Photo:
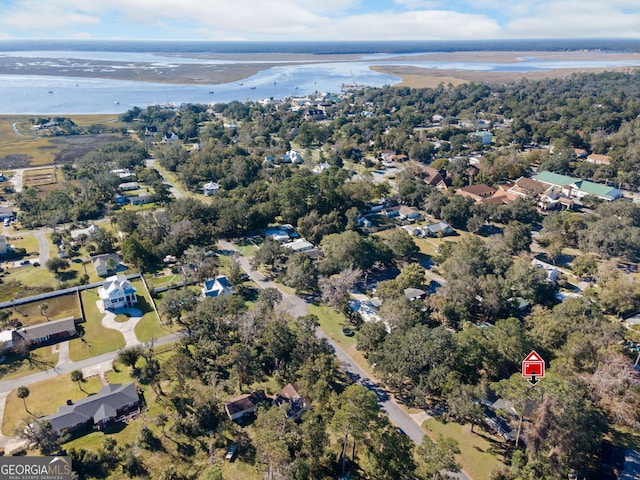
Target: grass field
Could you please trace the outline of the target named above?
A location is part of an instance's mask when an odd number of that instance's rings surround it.
[[[434,442],[441,433],[445,437],[450,437],[458,441],[462,454],[457,461],[462,465],[462,469],[474,480],[489,480],[491,472],[496,468],[501,465],[501,461],[494,451],[500,450],[502,442],[476,427],[473,434],[470,430],[470,424],[462,425],[451,422],[445,423],[433,418],[424,422],[422,427]]]
[[[28,119],[33,116],[3,115],[0,119],[0,161],[0,170],[7,170],[7,167],[18,168],[43,166],[53,164],[56,155],[63,146],[54,141],[59,137],[50,137],[42,136],[42,132],[34,130]],[[69,116],[75,123],[81,126],[88,126],[98,123],[113,121],[118,116],[110,115],[75,115]],[[19,134],[14,131],[14,123]]]
[[[19,430],[25,419],[32,420],[32,416],[25,412],[24,403],[26,403],[27,409],[34,415],[48,415],[56,412],[59,406],[65,405],[67,399],[74,401],[84,398],[89,394],[96,394],[101,387],[98,377],[91,378],[82,383],[83,392],[79,389],[78,385],[70,380],[70,373],[62,376],[57,376],[28,386],[30,393],[24,402],[16,396],[16,390],[12,391],[7,398],[3,422],[2,430],[5,435],[12,435]]]
[[[72,317],[79,320],[81,317],[80,307],[78,303],[76,294],[73,293],[50,298],[44,300],[20,305],[15,308],[12,317],[17,319],[25,326],[33,325],[46,322],[48,315],[48,320],[58,320],[63,318]],[[41,312],[40,305],[47,304],[46,315]]]
[[[46,369],[54,367],[58,359],[58,354],[53,352],[53,346],[45,346],[31,350],[30,356],[38,363],[31,363],[27,360],[14,358],[8,355],[5,361],[6,363],[0,364],[0,378],[7,380],[17,378],[39,372]]]
[[[17,249],[22,248],[26,250],[26,257],[28,258],[39,257],[39,249],[38,240],[32,235],[22,235],[18,237],[13,237],[7,238],[7,244],[11,245]]]
[[[346,327],[354,329],[352,325],[343,314],[330,307],[322,306],[310,305],[308,313],[318,316],[320,324],[320,328],[333,340],[345,350],[349,355],[358,365],[362,369],[369,375],[375,377],[374,373],[366,359],[361,352],[356,349],[356,336],[347,337],[341,330]]]
[[[160,321],[154,310],[150,299],[145,290],[140,279],[131,282],[133,286],[137,289],[138,304],[136,305],[144,314],[142,318],[135,327],[135,332],[136,336],[140,342],[146,342],[154,338],[156,339],[179,331],[179,325],[174,325],[171,327],[163,326]]]
[[[31,287],[49,287],[54,288],[58,286],[53,273],[45,268],[32,266],[21,266],[21,267],[9,269],[6,271],[10,274],[4,277],[4,282],[13,281],[21,282],[24,285]],[[0,298],[5,298],[5,296],[0,293]],[[8,301],[11,297],[7,299]]]
[[[104,316],[98,309],[96,303],[99,298],[96,289],[81,292],[82,301],[85,313],[85,322],[81,326],[84,330],[84,334],[82,339],[75,339],[70,342],[70,358],[74,361],[78,361],[98,355],[123,348],[125,345],[124,337],[119,331],[103,327],[101,322]]]

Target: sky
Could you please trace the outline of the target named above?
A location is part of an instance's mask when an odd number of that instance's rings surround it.
[[[254,41],[423,40],[450,40],[520,38],[640,38],[640,0],[490,0],[485,2],[472,0],[0,0],[0,39],[80,39]]]

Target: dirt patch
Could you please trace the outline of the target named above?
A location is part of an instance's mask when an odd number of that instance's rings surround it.
[[[124,138],[112,135],[80,135],[76,136],[60,137],[50,140],[60,150],[55,154],[54,161],[57,164],[71,164],[88,153],[97,150],[106,145],[125,141]]]
[[[0,158],[0,170],[12,169],[19,168],[26,168],[30,166],[30,161],[34,158],[29,155],[23,154],[15,154],[13,155],[8,155],[4,157]]]

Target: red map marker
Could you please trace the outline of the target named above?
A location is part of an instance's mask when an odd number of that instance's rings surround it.
[[[522,376],[528,380],[531,384],[535,386],[541,378],[545,377],[545,362],[534,349],[522,362]]]

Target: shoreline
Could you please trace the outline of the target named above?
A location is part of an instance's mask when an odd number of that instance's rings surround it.
[[[70,58],[57,58],[54,66],[50,58],[38,58],[0,55],[0,75],[45,76],[73,78],[95,78],[152,83],[194,85],[217,85],[244,80],[262,71],[277,67],[326,63],[359,62],[371,64],[370,69],[377,72],[395,75],[402,78],[401,86],[427,87],[436,86],[442,82],[456,84],[471,81],[506,82],[526,78],[531,79],[556,78],[583,71],[596,72],[637,68],[625,66],[617,67],[587,68],[583,67],[550,69],[545,71],[538,70],[529,72],[502,72],[477,70],[435,69],[414,66],[393,64],[394,62],[427,61],[455,62],[471,64],[496,63],[519,63],[533,60],[540,61],[640,61],[640,53],[612,53],[585,51],[552,52],[546,51],[469,51],[445,53],[423,53],[403,55],[391,55],[378,59],[366,58],[366,55],[344,54],[317,55],[307,54],[275,53],[258,54],[190,53],[162,53],[166,57],[181,57],[215,61],[220,60],[226,63],[174,63],[168,64],[144,62],[111,61]]]
[[[508,83],[517,82],[523,79],[534,81],[567,77],[573,74],[586,73],[600,73],[608,71],[629,72],[640,69],[640,67],[630,67],[557,69],[544,71],[522,72],[490,72],[447,69],[432,69],[409,66],[372,66],[371,69],[377,72],[401,77],[401,82],[392,86],[397,87],[422,88],[435,88],[442,84],[446,85],[451,84],[455,86],[465,83],[473,82],[486,83]]]

